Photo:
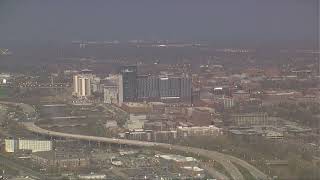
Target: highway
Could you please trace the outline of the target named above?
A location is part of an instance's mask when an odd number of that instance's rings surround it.
[[[68,105],[65,104],[46,104],[41,106],[45,107],[64,107]]]
[[[141,141],[121,139],[111,138],[74,134],[65,133],[52,131],[41,128],[37,126],[32,122],[25,122],[23,124],[27,130],[39,134],[46,135],[54,137],[58,137],[69,138],[88,141],[95,142],[101,142],[113,144],[123,144],[135,146],[146,147],[156,147],[188,153],[190,153],[213,160],[221,164],[229,173],[234,180],[244,180],[243,176],[238,169],[233,163],[236,163],[243,167],[247,169],[255,179],[260,180],[265,180],[269,177],[253,166],[247,163],[247,162],[235,157],[217,152],[215,151],[211,151],[198,148],[184,146],[161,143]]]
[[[213,165],[207,162],[200,162],[200,166],[198,167],[205,169],[210,176],[211,174],[211,176],[216,178],[220,180],[230,180],[230,178],[220,172],[219,172],[213,167],[211,166]]]
[[[29,131],[36,133],[50,136],[55,137],[60,137],[76,139],[89,141],[94,142],[101,142],[113,144],[123,144],[135,146],[146,147],[156,147],[188,153],[190,153],[210,159],[215,161],[221,164],[229,173],[234,180],[243,180],[244,178],[238,169],[233,163],[236,163],[247,169],[252,175],[256,179],[264,180],[269,178],[262,172],[246,162],[238,158],[228,155],[224,154],[214,151],[210,151],[203,149],[191,147],[175,145],[170,144],[160,143],[141,141],[121,139],[111,138],[73,134],[52,131],[41,128],[37,126],[32,122],[22,123]],[[10,102],[6,102],[0,101],[0,104],[4,104],[17,105],[21,107],[25,113],[34,113],[34,108],[27,104]]]

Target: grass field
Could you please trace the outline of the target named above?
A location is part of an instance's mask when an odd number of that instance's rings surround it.
[[[1,88],[0,86],[0,98],[4,98],[8,97],[8,90],[4,88]]]

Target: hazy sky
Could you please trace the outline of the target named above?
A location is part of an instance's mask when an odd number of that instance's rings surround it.
[[[282,41],[316,41],[319,30],[319,0],[0,0],[0,42],[14,41],[29,42],[41,42],[50,40],[57,41],[88,40],[130,40],[135,39],[156,40],[160,39],[179,40],[206,40],[218,42],[230,42],[259,43]]]

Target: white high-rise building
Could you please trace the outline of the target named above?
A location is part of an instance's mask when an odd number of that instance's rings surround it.
[[[91,96],[91,87],[92,75],[84,74],[77,74],[79,75],[74,75],[73,81],[74,89],[73,94],[78,97],[86,97]]]
[[[104,103],[111,104],[119,104],[118,91],[118,87],[116,86],[104,86]]]
[[[104,82],[104,103],[111,104],[115,104],[121,106],[123,102],[123,90],[122,79],[122,75],[112,75],[107,78],[104,80],[108,80]]]
[[[118,101],[119,106],[121,106],[123,102],[124,93],[123,82],[123,76],[121,75],[119,75],[118,84],[119,82],[118,87],[118,99],[119,103]]]

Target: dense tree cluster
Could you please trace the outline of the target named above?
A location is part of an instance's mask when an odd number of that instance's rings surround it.
[[[310,126],[315,126],[319,125],[319,119],[315,116],[319,114],[320,114],[320,104],[318,103],[280,103],[280,104],[270,107],[266,107],[265,109],[271,117],[272,116],[277,116],[287,120],[293,121],[299,123]]]

